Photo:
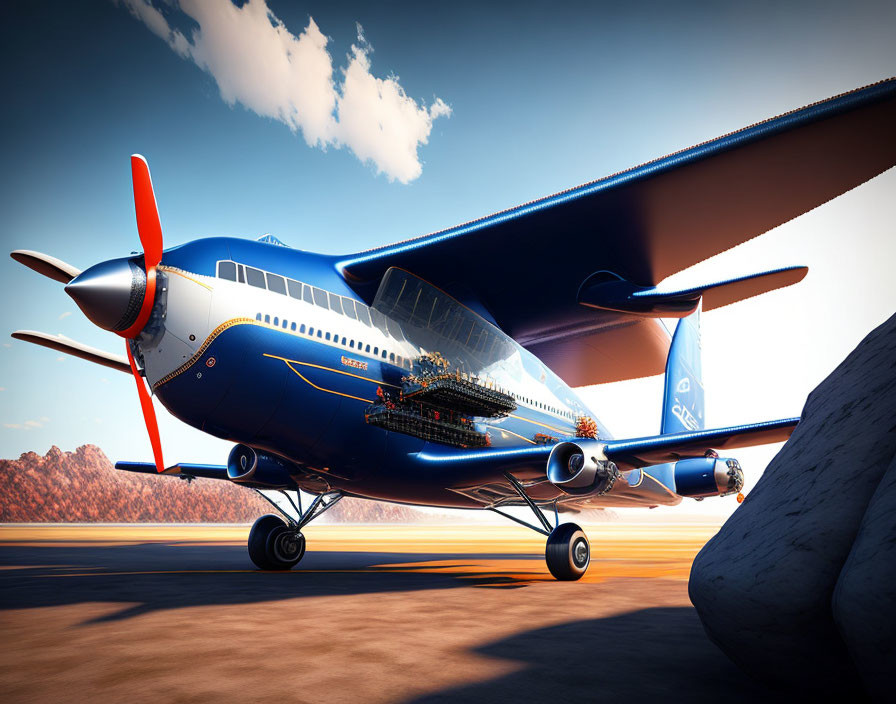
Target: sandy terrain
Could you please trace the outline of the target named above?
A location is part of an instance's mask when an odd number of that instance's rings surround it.
[[[309,551],[298,569],[285,574],[255,571],[245,552],[246,527],[154,526],[0,526],[0,691],[3,701],[305,701],[309,702],[464,701],[653,701],[658,697],[692,701],[750,701],[770,694],[747,682],[705,636],[686,594],[691,559],[716,529],[710,526],[614,525],[590,527],[593,556],[588,575],[578,583],[557,583],[548,577],[540,536],[517,527],[311,526],[306,530]]]

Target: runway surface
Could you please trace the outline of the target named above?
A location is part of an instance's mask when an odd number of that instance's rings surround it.
[[[308,554],[292,572],[266,573],[255,570],[244,549],[248,527],[156,526],[0,526],[0,690],[4,702],[81,701],[294,701],[298,702],[577,701],[655,702],[658,697],[695,702],[770,700],[769,693],[750,683],[707,639],[687,596],[687,577],[693,556],[715,531],[715,527],[609,524],[586,528],[592,544],[592,563],[584,580],[570,584],[552,581],[544,565],[542,539],[520,527],[312,526],[307,529]]]

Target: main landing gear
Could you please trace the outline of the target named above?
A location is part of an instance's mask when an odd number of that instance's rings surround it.
[[[286,491],[280,491],[295,511],[297,518],[291,515],[261,491],[255,491],[272,505],[284,518],[271,514],[264,515],[255,521],[250,532],[248,540],[248,552],[253,563],[262,570],[288,570],[295,566],[305,554],[306,542],[301,530],[309,522],[329,509],[342,498],[342,493],[334,491],[327,492],[316,497],[306,511],[302,510],[301,496],[296,491],[297,501],[293,501]]]
[[[542,511],[526,493],[521,483],[512,474],[504,473],[512,486],[537,517],[542,527],[536,526],[508,514],[495,507],[489,508],[494,512],[538,532],[547,537],[545,556],[548,569],[555,578],[562,581],[572,581],[580,579],[585,573],[590,563],[590,543],[581,527],[573,523],[560,524],[556,501],[554,505],[554,525],[552,526]]]

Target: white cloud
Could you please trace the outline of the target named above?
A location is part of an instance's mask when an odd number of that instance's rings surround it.
[[[72,311],[66,311],[59,315],[58,320],[62,320],[72,315]]]
[[[42,417],[38,420],[26,420],[20,423],[5,423],[3,424],[5,428],[22,430],[28,431],[29,430],[43,427],[50,419],[46,417]]]
[[[189,58],[215,78],[223,100],[231,106],[238,102],[258,114],[284,122],[293,132],[301,132],[308,146],[347,146],[364,164],[370,162],[390,179],[406,183],[419,177],[422,168],[417,149],[428,142],[434,119],[450,115],[452,109],[438,97],[429,108],[407,96],[395,75],[382,79],[371,74],[370,50],[359,25],[357,44],[353,45],[345,67],[335,71],[333,61],[326,48],[328,40],[311,17],[300,36],[294,36],[267,6],[265,0],[249,0],[239,8],[229,1],[180,0],[179,9],[199,25],[188,37],[170,26],[165,16],[146,0],[120,0],[132,13],[182,57]]]

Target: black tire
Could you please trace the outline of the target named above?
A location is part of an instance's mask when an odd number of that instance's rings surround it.
[[[248,550],[250,558],[255,565],[263,570],[271,570],[288,569],[294,565],[282,566],[268,550],[268,537],[277,529],[287,529],[286,523],[278,516],[269,513],[257,519],[251,528],[248,540]],[[304,553],[304,537],[302,543],[302,553]]]
[[[583,530],[577,525],[573,523],[564,523],[553,530],[547,541],[545,557],[549,571],[557,579],[563,581],[571,581],[580,579],[585,573],[590,563],[590,544]]]

